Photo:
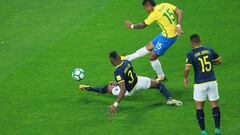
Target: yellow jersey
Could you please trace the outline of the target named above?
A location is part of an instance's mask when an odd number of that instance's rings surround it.
[[[144,22],[146,25],[150,25],[151,24],[155,21],[158,23],[162,30],[162,35],[166,37],[171,38],[177,36],[177,19],[174,14],[174,10],[176,9],[176,6],[173,5],[168,3],[162,3],[160,4],[159,4],[154,7],[154,11],[150,13],[148,17],[147,18]]]

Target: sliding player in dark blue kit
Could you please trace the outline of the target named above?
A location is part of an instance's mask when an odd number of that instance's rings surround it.
[[[212,109],[212,113],[215,123],[215,135],[221,135],[220,125],[220,121],[221,115],[220,110],[218,106],[218,101],[219,97],[218,90],[218,85],[215,76],[213,68],[213,65],[220,64],[221,64],[221,59],[217,53],[212,49],[201,45],[201,41],[199,35],[195,34],[190,37],[190,42],[191,40],[193,50],[188,53],[186,59],[186,65],[184,75],[184,82],[185,86],[188,86],[189,80],[188,82],[188,78],[191,66],[193,66],[195,75],[194,88],[194,99],[196,103],[196,114],[199,125],[202,131],[201,130],[201,135],[208,135],[208,134],[205,128],[204,115],[203,107],[207,97],[210,101]]]
[[[117,107],[120,102],[124,97],[125,93],[127,92],[131,95],[132,95],[137,91],[141,89],[145,89],[154,88],[158,89],[164,96],[167,100],[167,104],[172,105],[182,106],[182,102],[174,99],[172,97],[168,90],[167,90],[163,84],[158,81],[152,80],[150,78],[141,76],[137,76],[134,71],[133,68],[132,64],[127,60],[121,60],[121,58],[117,52],[112,52],[109,54],[109,58],[112,64],[115,68],[115,72],[114,73],[115,79],[118,84],[119,88],[120,86],[120,91],[117,98],[115,102],[111,105],[109,110],[110,114],[113,114],[117,112]]]

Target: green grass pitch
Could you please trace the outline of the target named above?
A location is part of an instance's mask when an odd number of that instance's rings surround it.
[[[124,28],[124,21],[128,19],[136,23],[144,20],[147,14],[141,5],[142,0],[69,0],[2,0],[0,6],[0,135],[124,135],[199,135],[200,131],[195,118],[195,108],[192,96],[193,88],[183,88],[183,72],[186,54],[190,49],[188,38],[190,34],[198,33],[202,36],[203,44],[215,49],[223,58],[223,64],[214,68],[218,80],[221,99],[220,104],[222,112],[222,130],[224,135],[234,135],[239,134],[240,126],[240,111],[239,60],[240,54],[239,39],[240,0],[169,0],[168,2],[175,4],[184,11],[183,29],[185,34],[178,39],[177,43],[160,59],[169,80],[166,84],[174,96],[184,102],[184,107],[173,107],[167,106],[163,97],[155,90],[140,91],[133,96],[124,99],[120,106],[117,116],[110,120],[106,118],[107,106],[113,103],[115,98],[109,95],[102,95],[79,91],[77,86],[81,83],[96,85],[101,85],[113,79],[113,67],[109,64],[108,54],[112,49],[124,54],[129,54],[142,47],[152,39],[160,32],[159,27],[155,24],[143,30],[132,30]],[[140,75],[155,77],[147,56],[133,62],[135,71]],[[71,72],[75,67],[82,67],[86,72],[86,78],[80,82],[72,81]],[[214,126],[209,103],[206,103],[205,108],[207,130],[212,134]]]

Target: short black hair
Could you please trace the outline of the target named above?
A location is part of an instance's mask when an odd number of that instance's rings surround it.
[[[117,59],[119,56],[119,54],[115,51],[113,51],[109,53],[109,58],[113,59]]]
[[[200,36],[197,34],[192,34],[190,37],[190,41],[196,43],[200,43],[201,41]]]
[[[153,0],[143,0],[142,4],[143,6],[147,3],[149,3],[153,6],[156,6],[156,2]]]

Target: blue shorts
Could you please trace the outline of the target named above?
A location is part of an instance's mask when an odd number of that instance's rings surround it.
[[[165,37],[161,34],[159,35],[152,40],[152,44],[154,45],[153,53],[154,52],[159,56],[163,55],[169,47],[171,47],[176,41],[177,40],[177,36],[172,38],[169,38]]]

